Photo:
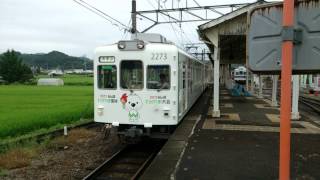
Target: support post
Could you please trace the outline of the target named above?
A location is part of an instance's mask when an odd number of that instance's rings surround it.
[[[273,75],[273,77],[272,75],[273,79],[272,94],[272,101],[271,106],[276,107],[278,106],[277,94],[278,88],[278,80],[279,76],[277,75]]]
[[[252,96],[254,93],[255,95],[255,83],[254,82],[255,78],[253,77],[255,77],[253,73],[250,73],[251,79],[251,88],[250,88]]]
[[[136,0],[132,0],[132,13],[131,11],[132,26],[131,32],[132,34],[136,33],[137,29],[136,18],[137,14],[136,9]]]
[[[300,119],[300,116],[298,108],[299,98],[299,88],[300,90],[299,83],[299,75],[293,75],[293,83],[292,92],[293,90],[292,95],[292,106],[291,115],[291,119],[296,120]]]
[[[263,90],[262,77],[263,76],[259,75],[259,87],[258,94],[258,98],[261,99],[263,98]]]
[[[281,84],[281,92],[280,123],[280,141],[279,174],[279,180],[290,180],[290,146],[291,136],[290,132],[291,126],[291,83],[292,68],[293,48],[293,40],[283,40],[282,45],[282,49]],[[293,28],[294,22],[294,0],[284,0],[283,5],[283,28]]]
[[[214,72],[213,95],[213,111],[212,116],[215,117],[220,117],[219,100],[219,84],[220,72],[219,74],[220,66],[220,61],[219,52],[219,48],[216,48],[214,54],[214,60],[213,58],[214,64]]]
[[[246,90],[249,91],[249,71],[247,67],[246,68]]]

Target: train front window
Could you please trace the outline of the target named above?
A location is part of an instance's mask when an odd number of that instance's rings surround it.
[[[98,66],[98,88],[103,89],[116,89],[117,87],[117,71],[116,66],[112,65],[100,65],[102,66]]]
[[[170,89],[170,69],[168,65],[152,65],[147,67],[147,88],[150,89]]]
[[[122,88],[125,89],[142,89],[143,87],[143,66],[142,61],[132,60],[131,61],[125,60],[126,61],[122,61],[120,66],[120,70],[121,76],[120,74],[121,83],[120,83]]]

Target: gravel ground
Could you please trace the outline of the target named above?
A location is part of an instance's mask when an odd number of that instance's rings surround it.
[[[74,130],[70,132],[67,138],[63,137],[59,137],[53,140],[38,152],[31,160],[28,166],[21,168],[9,170],[6,176],[0,177],[0,179],[72,179],[81,179],[102,163],[105,160],[121,147],[121,145],[118,141],[117,136],[111,134],[109,138],[105,138],[101,128],[97,127],[89,130],[83,129]]]

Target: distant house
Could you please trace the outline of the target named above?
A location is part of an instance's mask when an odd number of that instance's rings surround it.
[[[78,74],[83,74],[84,72],[84,70],[82,69],[75,69],[74,68],[73,73]]]
[[[87,74],[93,74],[93,70],[85,70],[84,73]]]
[[[62,72],[62,70],[53,70],[48,73],[48,74],[50,77],[61,76],[65,73]]]
[[[64,85],[64,81],[62,79],[56,78],[40,78],[37,83],[38,86],[62,86]]]
[[[0,84],[4,84],[5,82],[2,77],[1,75],[0,77]]]
[[[77,69],[69,69],[64,71],[66,72],[64,73],[69,74],[93,74],[93,70],[89,70]]]

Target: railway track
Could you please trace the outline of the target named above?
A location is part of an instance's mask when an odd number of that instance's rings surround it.
[[[317,113],[320,114],[320,101],[315,99],[304,97],[305,96],[300,96],[299,101],[310,108]]]
[[[129,179],[131,180],[138,179],[147,166],[148,166],[159,151],[166,141],[164,140],[147,140],[149,141],[144,141],[137,144],[133,144],[125,146],[125,147],[117,152],[111,157],[104,162],[97,168],[84,178],[83,180],[104,179],[108,179],[125,180]]]
[[[319,114],[320,114],[320,100],[318,100],[308,97],[300,95],[299,98],[299,103],[301,103],[306,106],[313,110],[315,112]],[[270,96],[267,99],[271,100],[271,93],[265,93]],[[280,100],[280,96],[278,93],[277,98],[279,100]]]

